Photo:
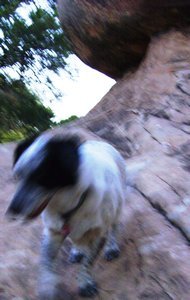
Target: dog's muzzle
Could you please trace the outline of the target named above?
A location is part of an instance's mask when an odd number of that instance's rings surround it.
[[[21,217],[25,219],[32,219],[38,216],[45,208],[48,204],[52,196],[41,187],[28,183],[25,182],[20,185],[17,190],[12,200],[10,205],[7,210],[6,215],[11,219],[16,219]]]

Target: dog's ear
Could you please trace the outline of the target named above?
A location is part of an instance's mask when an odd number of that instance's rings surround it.
[[[14,152],[13,161],[13,166],[14,166],[20,157],[24,152],[34,141],[37,137],[37,135],[36,135],[34,136],[33,136],[22,141],[18,144]]]
[[[30,179],[34,181],[38,184],[48,189],[53,189],[76,184],[77,179],[79,163],[79,155],[78,150],[79,144],[78,139],[74,138],[75,137],[70,138],[66,138],[54,137],[46,143],[45,148],[43,154],[45,155],[37,155],[32,163],[38,158],[38,156],[43,158],[35,169],[30,177]]]

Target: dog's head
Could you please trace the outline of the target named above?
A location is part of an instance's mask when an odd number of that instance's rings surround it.
[[[20,143],[17,147],[14,154],[14,169],[13,167],[14,174],[18,181],[18,187],[9,207],[6,213],[14,217],[21,216],[26,219],[30,219],[39,215],[48,204],[52,196],[60,189],[71,186],[76,184],[78,175],[79,159],[78,148],[79,144],[76,138],[64,139],[59,136],[50,138],[46,135],[43,135],[35,139],[31,139]]]

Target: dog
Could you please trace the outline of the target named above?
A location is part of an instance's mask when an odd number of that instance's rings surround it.
[[[86,130],[82,129],[65,128],[57,131],[46,132],[36,138],[24,141],[18,144],[14,154],[13,172],[18,181],[18,186],[6,213],[13,218],[21,218],[25,220],[32,220],[41,214],[44,226],[44,234],[41,249],[39,288],[39,299],[53,299],[58,281],[55,270],[55,260],[58,252],[65,238],[69,237],[73,243],[69,257],[71,262],[81,262],[81,267],[78,274],[79,295],[85,297],[94,297],[98,292],[98,288],[91,271],[93,263],[103,246],[105,258],[109,261],[119,256],[120,251],[118,243],[119,223],[125,200],[126,174],[125,160],[112,145],[102,140]]]

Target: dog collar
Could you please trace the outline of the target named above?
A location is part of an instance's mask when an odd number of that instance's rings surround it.
[[[83,192],[79,200],[78,204],[74,208],[63,214],[61,216],[64,220],[64,224],[62,229],[62,233],[64,236],[65,237],[70,234],[70,229],[69,222],[70,220],[73,216],[81,207],[85,201],[90,192],[90,188],[89,188]]]
[[[70,227],[67,223],[65,224],[64,224],[62,228],[61,233],[64,238],[64,239],[69,235],[71,230],[70,231]]]

